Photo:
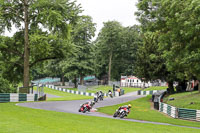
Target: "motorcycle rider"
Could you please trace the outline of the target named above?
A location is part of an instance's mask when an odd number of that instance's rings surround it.
[[[94,96],[94,101],[97,102],[98,102],[98,93],[95,93]]]
[[[132,105],[130,104],[126,105],[125,105],[118,108],[118,112],[122,109],[126,108],[128,111],[129,114],[130,110],[130,109]]]
[[[88,106],[88,110],[90,113],[90,109],[92,109],[92,108],[95,104],[95,102],[93,101],[89,101],[81,105],[81,108],[85,106]],[[80,113],[80,110],[79,111]]]
[[[108,93],[111,98],[113,98],[112,91],[110,90],[109,89]]]
[[[92,100],[89,104],[91,107],[92,108],[95,104],[94,100],[93,102]]]
[[[104,96],[102,91],[99,91],[99,95],[98,99],[103,100],[103,98]]]

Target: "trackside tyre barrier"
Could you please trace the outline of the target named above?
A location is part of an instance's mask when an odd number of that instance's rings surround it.
[[[163,94],[157,99],[159,99],[158,104],[159,102],[159,111],[173,118],[183,119],[188,120],[199,121],[200,123],[200,110],[188,109],[183,108],[179,108],[169,105],[165,103],[161,102],[163,97],[164,91]],[[148,95],[153,94],[159,92],[158,90],[153,90],[155,91],[138,91],[137,95]]]
[[[50,85],[46,84],[45,86],[52,89],[65,92],[75,94],[89,96],[93,96],[96,94],[94,93],[84,92],[71,90],[67,89],[59,88],[53,85]],[[104,96],[108,97],[108,94],[106,93],[104,93]]]
[[[200,121],[200,110],[188,109],[183,108],[179,108],[169,105],[165,103],[161,102],[161,98],[160,97],[159,106],[159,111],[164,113],[174,118],[184,119],[187,120]]]
[[[0,93],[0,102],[13,102],[28,101],[37,101],[37,96],[39,95],[35,94],[31,94],[19,93]]]
[[[160,108],[159,106],[159,111],[164,113],[174,118],[184,119],[187,120],[200,121],[200,110],[188,109],[183,108],[179,108],[169,105],[165,103],[159,102]]]
[[[177,108],[167,104],[160,102],[159,103],[159,111],[164,113],[168,115],[169,116],[173,117],[174,118],[178,118],[177,113]]]
[[[151,95],[157,92],[159,92],[159,90],[146,91],[142,91],[141,90],[137,91],[137,94],[140,95]]]
[[[196,114],[197,112],[197,118],[196,116],[197,121],[200,121],[200,110],[197,110]]]

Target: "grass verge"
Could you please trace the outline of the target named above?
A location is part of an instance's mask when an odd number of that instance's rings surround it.
[[[33,109],[17,106],[15,106],[15,103],[0,103],[0,126],[1,124],[0,132],[3,133],[123,133],[127,132],[132,133],[170,133],[174,132],[189,133],[199,133],[200,130],[180,127],[169,126],[149,124],[139,123],[132,122],[112,119],[80,115],[66,113]]]
[[[69,93],[56,90],[54,90],[50,88],[44,87],[44,93],[50,94],[52,95],[59,96],[61,97],[52,98],[48,98],[47,96],[47,101],[61,101],[76,100],[91,99],[94,97],[88,96],[86,96],[74,94]]]
[[[167,89],[167,86],[152,86],[148,88],[143,90],[143,91],[147,91],[158,90],[163,90]]]
[[[109,92],[107,91],[109,90],[113,90],[113,87],[111,86],[104,86],[102,85],[100,86],[88,89],[87,92],[90,92],[94,93],[101,90],[102,91],[105,93]],[[139,88],[125,87],[120,87],[125,90],[125,93],[133,92],[141,89]]]
[[[164,102],[166,102],[166,103],[176,107],[182,108],[195,109],[200,110],[200,93],[198,91],[194,91],[192,92],[187,92],[174,94],[164,98]],[[173,101],[169,101],[170,98],[174,98],[174,100]]]
[[[176,125],[200,127],[200,123],[198,122],[189,121],[177,119],[174,119],[159,112],[159,111],[152,109],[150,100],[151,98],[151,96],[147,96],[147,97],[142,98],[129,102],[123,104],[119,104],[117,105],[100,108],[99,107],[99,112],[105,113],[108,114],[113,115],[115,111],[118,107],[123,105],[126,104],[132,104],[132,107],[131,112],[128,116],[128,118],[130,118],[140,120],[150,121],[157,122],[168,123]]]

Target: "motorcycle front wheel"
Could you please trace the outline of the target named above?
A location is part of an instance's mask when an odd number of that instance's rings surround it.
[[[115,112],[113,116],[113,117],[117,117],[118,113],[119,112]]]

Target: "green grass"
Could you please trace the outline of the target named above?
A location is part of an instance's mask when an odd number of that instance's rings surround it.
[[[150,103],[151,96],[146,96],[148,97],[141,98],[127,103],[111,106],[100,108],[99,109],[100,112],[108,114],[113,115],[116,109],[120,106],[127,104],[132,104],[132,106],[130,114],[129,113],[128,118],[130,118],[140,120],[150,121],[157,122],[168,123],[177,125],[190,126],[200,127],[200,123],[198,122],[187,121],[185,120],[174,119],[161,113],[158,111],[151,108],[151,101]]]
[[[164,97],[164,102],[166,102],[168,104],[172,105],[176,107],[182,108],[195,109],[200,110],[200,93],[198,91],[195,91],[191,92],[187,92],[174,94],[169,96],[165,98]],[[176,99],[172,101],[167,100],[171,98],[172,98]]]
[[[169,87],[165,86],[152,86],[148,88],[143,90],[143,91],[147,91],[158,90],[165,90]]]
[[[70,90],[78,91],[78,89],[76,88],[64,88]]]
[[[61,97],[55,98],[48,98],[47,96],[47,101],[59,101],[74,100],[79,100],[86,99],[90,99],[94,98],[90,96],[86,96],[74,94],[69,93],[56,90],[54,90],[50,88],[44,87],[44,93],[50,94],[54,95],[59,96]]]
[[[127,93],[135,91],[141,90],[141,88],[137,88],[127,87],[123,87],[121,88],[125,90],[125,93]]]
[[[91,93],[96,93],[96,92],[101,90],[103,93],[107,93],[109,89],[110,90],[113,90],[112,86],[107,86],[99,85],[101,86],[97,86],[87,87],[89,88],[85,91]],[[124,87],[120,87],[125,90],[125,93],[127,93],[135,91],[140,90],[140,88]],[[76,88],[64,88],[70,90],[78,91],[78,89]]]
[[[102,86],[94,87],[93,87],[86,91],[89,92],[94,93],[101,90],[102,91],[105,93],[109,92],[107,91],[109,90],[113,90],[113,87],[111,86],[106,86],[100,85]],[[140,88],[136,88],[126,87],[120,87],[125,90],[125,93],[136,91],[141,89]]]
[[[199,133],[200,130],[196,129],[187,128],[170,126],[159,125],[139,123],[132,122],[113,119],[96,117],[80,115],[60,112],[48,111],[36,109],[32,109],[18,106],[15,106],[15,103],[0,103],[0,132],[3,133],[126,133],[124,132],[133,133],[171,133],[175,132],[188,133]]]

